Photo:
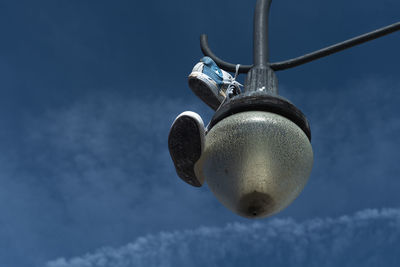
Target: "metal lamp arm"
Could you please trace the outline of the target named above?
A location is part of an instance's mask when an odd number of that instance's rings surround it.
[[[345,41],[316,51],[296,58],[284,61],[273,63],[269,63],[269,65],[272,69],[276,71],[283,70],[295,67],[315,60],[344,50],[363,43],[373,40],[394,32],[400,30],[400,22],[398,22],[393,24],[376,30],[356,37],[350,39]],[[204,55],[208,56],[214,60],[217,64],[217,65],[223,69],[231,72],[235,72],[236,68],[236,64],[229,63],[219,58],[213,53],[209,47],[207,35],[201,34],[201,49]],[[239,73],[247,73],[254,65],[241,65],[239,69]]]
[[[363,43],[373,40],[394,32],[400,30],[400,22],[398,22],[393,24],[376,30],[353,38],[349,39],[345,41],[319,50],[296,58],[280,62],[274,63],[270,63],[271,68],[276,71],[283,70],[295,67],[315,60],[324,57],[344,50]]]
[[[208,44],[208,36],[205,34],[201,34],[200,39],[201,49],[204,55],[209,57],[212,58],[219,67],[227,71],[234,72],[236,71],[236,64],[229,63],[221,59],[214,54],[210,48]],[[240,65],[239,72],[240,73],[246,73],[254,66],[250,65]]]

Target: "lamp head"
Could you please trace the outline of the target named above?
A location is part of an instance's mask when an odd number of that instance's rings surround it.
[[[313,155],[308,124],[301,112],[289,102],[279,97],[273,96],[257,97],[240,97],[235,103],[234,99],[224,110],[223,106],[216,114],[210,124],[211,128],[206,136],[205,149],[200,159],[195,166],[196,175],[205,179],[210,189],[221,203],[234,212],[242,216],[250,218],[259,218],[268,216],[280,211],[289,205],[300,193],[304,187],[311,172],[313,161]],[[292,116],[298,118],[292,120],[288,118]],[[282,111],[286,111],[286,116],[282,115]],[[270,103],[280,104],[275,106]],[[274,113],[270,108],[274,107]]]

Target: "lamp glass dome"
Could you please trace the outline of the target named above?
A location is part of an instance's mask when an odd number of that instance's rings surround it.
[[[252,218],[269,216],[280,211],[289,205],[302,191],[310,175],[313,163],[313,151],[309,140],[305,134],[296,124],[284,117],[273,113],[260,111],[248,111],[229,116],[216,124],[206,135],[205,148],[201,157],[195,167],[196,175],[207,182],[210,189],[221,203],[234,212],[242,216]]]

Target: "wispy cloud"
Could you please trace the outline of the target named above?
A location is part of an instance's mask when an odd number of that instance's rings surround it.
[[[204,227],[194,230],[180,231],[147,236],[139,238],[134,242],[120,248],[104,248],[92,253],[79,257],[67,260],[62,258],[48,263],[46,267],[116,267],[161,266],[165,267],[192,266],[347,266],[383,266],[397,266],[400,256],[398,246],[400,239],[400,209],[384,209],[382,210],[367,210],[359,212],[351,216],[344,216],[333,219],[314,219],[299,223],[291,219],[274,219],[267,223],[254,223],[250,224],[234,223],[222,228],[212,228]]]
[[[123,244],[135,237],[154,231],[175,229],[193,224],[182,219],[182,224],[176,223],[175,218],[181,214],[186,214],[198,203],[207,207],[210,200],[215,201],[205,189],[197,190],[181,182],[176,175],[167,150],[167,139],[169,127],[175,116],[186,109],[205,110],[189,102],[178,99],[159,98],[155,97],[127,98],[110,94],[98,93],[81,99],[76,103],[50,110],[44,114],[27,116],[20,133],[12,137],[13,143],[7,144],[5,139],[0,139],[2,150],[0,157],[0,209],[2,213],[0,236],[3,241],[0,245],[0,265],[13,266],[17,262],[17,266],[31,266],[41,263],[52,255],[62,255],[67,251],[78,253],[106,244]],[[208,210],[202,209],[197,216],[212,217],[206,215]],[[180,205],[184,198],[187,205]],[[75,240],[80,240],[78,246]]]
[[[177,114],[188,109],[205,113],[205,105],[199,102],[195,104],[179,99],[129,96],[125,97],[108,94],[96,93],[43,114],[33,114],[26,119],[17,135],[7,139],[0,139],[2,150],[0,157],[0,209],[2,213],[0,236],[4,242],[0,246],[0,264],[7,266],[42,266],[44,261],[63,256],[67,258],[104,246],[116,247],[149,233],[195,228],[200,225],[220,226],[232,221],[244,221],[220,205],[206,187],[199,189],[188,186],[179,180],[175,173],[168,153],[166,141],[170,124]],[[397,206],[400,166],[397,162],[398,153],[400,121],[396,113],[400,95],[396,93],[398,83],[371,82],[352,85],[349,91],[341,92],[342,99],[336,99],[338,92],[322,91],[314,94],[305,102],[306,94],[285,95],[306,112],[313,130],[313,144],[316,157],[313,173],[305,190],[293,204],[279,216],[289,216],[302,220],[312,217],[336,216],[364,209]],[[351,105],[356,96],[360,96],[357,105]]]

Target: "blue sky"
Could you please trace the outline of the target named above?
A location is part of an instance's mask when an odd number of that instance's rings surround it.
[[[187,186],[176,175],[167,150],[167,134],[173,119],[184,110],[197,111],[207,122],[213,113],[188,89],[186,77],[200,57],[199,34],[208,32],[210,45],[219,56],[234,63],[251,64],[253,1],[224,0],[131,1],[0,1],[0,208],[0,266],[46,266],[50,267],[125,266],[299,266],[395,266],[399,259],[400,167],[398,163],[400,142],[400,114],[398,109],[400,82],[400,32],[304,66],[278,73],[280,93],[302,109],[311,123],[315,161],[309,183],[296,201],[283,212],[273,217],[254,222],[234,215],[217,201],[206,186],[200,189]],[[271,61],[279,61],[298,56],[351,37],[399,21],[400,2],[396,0],[362,1],[275,0],[272,5],[270,23]]]

